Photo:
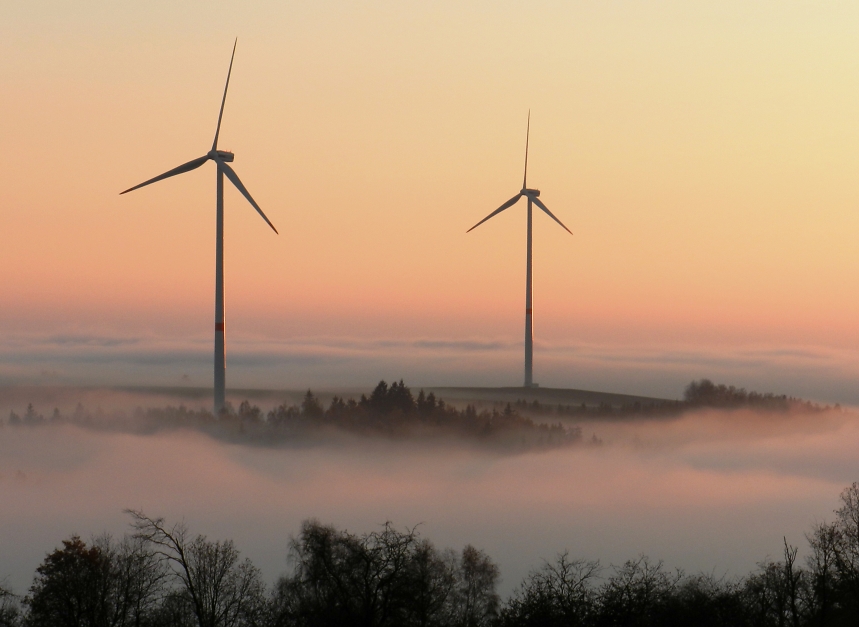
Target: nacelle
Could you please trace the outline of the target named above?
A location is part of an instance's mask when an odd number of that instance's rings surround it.
[[[536,197],[540,196],[540,191],[541,190],[524,188],[522,191],[523,194],[530,195]]]
[[[234,162],[234,153],[226,151],[216,150],[217,154],[220,159],[225,162]]]

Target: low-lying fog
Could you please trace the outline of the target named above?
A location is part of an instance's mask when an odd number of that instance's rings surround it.
[[[466,447],[360,438],[302,448],[269,448],[222,443],[195,432],[144,435],[91,431],[68,425],[0,428],[0,576],[18,592],[26,591],[34,570],[45,554],[71,534],[125,533],[129,525],[122,508],[137,508],[172,521],[184,519],[193,530],[217,538],[233,538],[270,581],[285,570],[288,539],[309,516],[356,532],[370,531],[388,519],[401,528],[420,524],[422,533],[438,545],[460,548],[468,542],[487,551],[501,566],[503,593],[511,591],[528,571],[566,548],[574,555],[616,563],[643,553],[688,570],[743,575],[761,558],[781,556],[783,536],[804,549],[804,535],[814,523],[830,518],[840,491],[859,477],[859,422],[852,412],[797,415],[705,411],[680,418],[582,423],[583,443],[566,448],[522,454],[498,454]],[[590,443],[595,434],[602,444]],[[48,415],[50,407],[36,407]]]

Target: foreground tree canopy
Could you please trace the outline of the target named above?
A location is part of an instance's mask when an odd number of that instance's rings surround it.
[[[413,529],[398,530],[389,523],[378,530],[359,535],[308,519],[289,545],[289,571],[268,588],[257,569],[229,540],[213,540],[191,533],[183,523],[171,524],[138,511],[129,511],[133,532],[119,540],[103,535],[86,542],[74,535],[48,554],[37,569],[30,590],[23,598],[0,586],[0,627],[167,627],[326,627],[330,626],[543,627],[699,626],[778,627],[859,625],[859,482],[841,493],[841,504],[832,523],[819,523],[809,532],[806,564],[798,563],[798,549],[785,539],[783,558],[761,562],[756,571],[743,578],[727,579],[705,574],[688,575],[642,555],[614,567],[571,557],[566,551],[530,574],[506,601],[496,593],[500,572],[490,556],[470,545],[459,551],[438,548]]]

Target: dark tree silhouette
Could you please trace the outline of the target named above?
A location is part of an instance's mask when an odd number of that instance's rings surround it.
[[[324,408],[317,398],[312,394],[311,390],[308,389],[301,406],[301,413],[305,416],[312,418],[318,418],[324,416]]]
[[[568,552],[558,555],[556,562],[544,564],[542,568],[531,573],[507,602],[498,621],[499,627],[559,627],[591,625],[595,617],[597,597],[595,583],[601,569],[598,561],[570,560]]]
[[[50,553],[39,567],[25,602],[29,610],[27,625],[41,625],[109,627],[139,624],[159,599],[165,573],[159,568],[156,557],[140,543],[128,538],[117,545],[108,535],[97,538],[90,547],[78,537],[63,541],[63,547]]]
[[[459,580],[457,588],[457,613],[455,624],[465,627],[481,627],[490,623],[498,613],[499,597],[495,591],[499,578],[499,571],[497,567],[488,555],[468,544],[463,550],[460,561]]]
[[[304,523],[298,537],[293,539],[290,550],[293,573],[278,580],[272,600],[273,624],[279,626],[305,625],[310,626],[358,625],[365,626],[488,626],[498,603],[495,587],[498,575],[497,568],[485,554],[469,546],[458,559],[452,552],[439,552],[413,529],[400,532],[387,523],[379,532],[356,535],[311,520]]]
[[[7,589],[5,585],[0,585],[0,627],[16,627],[20,624],[21,618],[19,599],[11,590]]]
[[[683,576],[681,571],[669,572],[661,560],[653,564],[647,556],[641,556],[636,559],[627,561],[622,566],[617,567],[600,592],[600,609],[597,625],[651,626],[660,625],[662,616],[669,601],[676,592]]]
[[[818,523],[807,537],[811,551],[807,558],[810,595],[808,601],[809,614],[813,623],[820,625],[829,625],[833,612],[833,606],[837,592],[836,587],[839,580],[837,555],[840,542],[840,533],[836,525],[831,523]]]
[[[168,525],[160,518],[150,518],[140,511],[126,510],[132,518],[136,538],[147,543],[169,568],[173,579],[178,588],[178,594],[174,595],[173,602],[181,607],[175,609],[178,615],[193,613],[198,627],[235,627],[261,624],[265,613],[264,588],[258,569],[248,560],[240,561],[240,555],[231,540],[214,542],[201,535],[191,537],[184,523]],[[181,608],[183,601],[189,608]]]
[[[837,573],[836,583],[838,606],[837,619],[859,625],[859,483],[855,482],[841,492],[841,507],[835,511],[836,517],[834,524],[836,532],[834,536],[836,541],[834,554]]]
[[[823,409],[784,395],[776,395],[769,393],[748,392],[743,388],[738,388],[722,384],[718,385],[707,379],[690,382],[684,392],[684,399],[687,404],[694,407],[707,407],[734,408],[746,406],[769,410],[785,411],[789,409],[797,409],[818,410]]]

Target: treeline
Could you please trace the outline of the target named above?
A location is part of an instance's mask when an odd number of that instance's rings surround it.
[[[516,411],[525,415],[554,416],[587,418],[592,417],[677,416],[689,411],[702,408],[740,409],[746,408],[770,412],[793,412],[814,413],[826,411],[840,411],[840,405],[831,406],[818,404],[785,395],[777,395],[770,393],[749,392],[742,388],[714,383],[706,378],[698,381],[693,381],[685,388],[683,400],[669,400],[637,401],[629,403],[613,404],[606,402],[590,405],[583,403],[577,405],[544,403],[534,400],[518,399],[511,405]]]
[[[748,392],[743,388],[714,383],[706,378],[690,383],[684,390],[684,400],[687,405],[694,407],[736,408],[747,407],[757,409],[780,411],[799,411],[814,412],[841,409],[838,403],[833,407],[813,403],[797,398],[769,393]]]
[[[678,416],[691,408],[684,401],[669,400],[656,400],[648,402],[635,401],[631,403],[615,404],[605,402],[589,405],[583,403],[579,404],[545,403],[535,400],[518,399],[510,405],[514,410],[524,415],[532,415],[544,417],[551,416],[570,418],[607,418],[611,417],[626,418],[642,416],[647,417],[663,417]]]
[[[401,380],[391,384],[381,381],[369,396],[362,394],[359,400],[334,396],[327,408],[309,389],[300,404],[284,403],[266,412],[245,399],[236,410],[229,404],[218,417],[204,409],[193,410],[184,406],[160,408],[137,409],[130,415],[123,413],[89,412],[80,403],[72,414],[64,415],[57,408],[48,419],[37,412],[31,403],[23,415],[11,412],[8,423],[13,426],[32,426],[67,423],[102,429],[129,429],[145,432],[182,428],[202,430],[215,437],[261,444],[271,444],[315,438],[326,433],[343,432],[361,435],[411,438],[454,437],[492,446],[515,449],[562,446],[580,441],[582,433],[578,427],[540,423],[522,415],[512,406],[478,410],[470,404],[460,409],[421,389],[416,398],[409,387]]]
[[[145,432],[183,428],[201,430],[217,438],[264,444],[296,442],[338,432],[361,435],[406,438],[456,437],[468,441],[514,450],[562,446],[581,441],[581,428],[552,422],[551,418],[646,417],[672,417],[703,408],[737,409],[748,408],[758,411],[815,413],[840,410],[840,406],[820,405],[785,395],[764,394],[702,380],[692,382],[686,387],[683,400],[658,400],[614,405],[604,402],[597,405],[557,405],[519,399],[511,403],[497,403],[488,408],[471,404],[459,408],[421,389],[416,397],[402,380],[389,384],[382,380],[368,396],[364,394],[358,399],[335,396],[327,406],[309,390],[300,403],[282,403],[267,412],[245,399],[236,410],[230,403],[218,417],[205,409],[191,409],[183,405],[160,408],[137,408],[132,413],[90,411],[79,404],[71,414],[64,414],[57,408],[46,418],[30,404],[22,415],[11,411],[7,424],[14,426],[33,426],[68,423],[92,428],[131,430]]]
[[[817,524],[807,536],[809,551],[804,565],[797,560],[798,550],[785,540],[782,559],[762,561],[754,573],[735,579],[704,574],[689,575],[642,556],[606,569],[599,562],[572,558],[566,552],[531,573],[506,601],[498,596],[499,569],[487,554],[470,545],[459,551],[437,548],[414,529],[398,530],[388,523],[379,531],[359,535],[307,520],[289,544],[289,571],[268,588],[251,560],[243,559],[232,541],[216,541],[190,533],[187,527],[131,510],[133,532],[118,541],[105,534],[87,543],[73,535],[39,564],[27,595],[20,597],[0,587],[0,627],[329,627],[345,625],[407,627],[651,627],[655,626],[740,627],[799,627],[856,625],[859,620],[859,482],[843,490],[834,522]]]

